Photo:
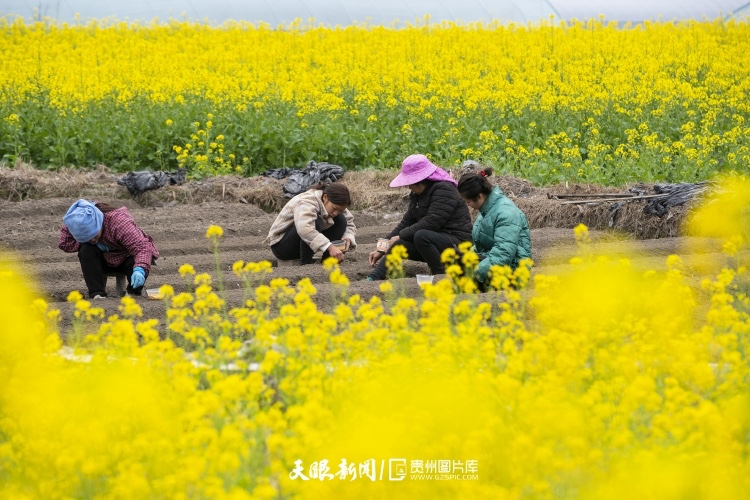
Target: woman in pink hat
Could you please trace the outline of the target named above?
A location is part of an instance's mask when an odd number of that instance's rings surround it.
[[[374,268],[368,277],[369,281],[386,279],[385,256],[393,248],[398,245],[405,246],[410,260],[427,262],[432,274],[443,274],[445,270],[440,258],[442,252],[447,248],[456,247],[459,243],[471,240],[472,221],[466,204],[459,194],[456,187],[457,183],[447,172],[430,162],[426,156],[419,154],[409,156],[403,161],[400,174],[390,183],[390,187],[408,186],[411,192],[409,206],[401,221],[387,237],[389,242],[387,251],[375,250],[369,254],[369,262]]]

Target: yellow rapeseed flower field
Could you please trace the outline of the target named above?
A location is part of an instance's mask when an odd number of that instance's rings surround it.
[[[429,24],[398,30],[375,26],[357,26],[335,29],[295,24],[279,29],[236,22],[217,27],[178,21],[144,24],[99,20],[80,26],[6,19],[0,22],[0,50],[4,54],[0,79],[0,153],[10,162],[22,157],[42,166],[107,164],[116,168],[171,168],[179,164],[189,167],[192,177],[234,172],[250,175],[270,167],[303,165],[310,159],[325,160],[351,168],[394,166],[408,153],[423,152],[448,165],[472,158],[538,182],[577,180],[616,183],[639,180],[699,180],[721,171],[750,169],[749,70],[745,57],[750,50],[750,23],[735,21],[655,23],[620,28],[604,20],[561,22],[553,20],[536,25]]]

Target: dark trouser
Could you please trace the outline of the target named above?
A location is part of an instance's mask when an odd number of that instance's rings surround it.
[[[415,233],[413,242],[400,239],[395,242],[391,247],[391,249],[398,245],[402,245],[406,248],[408,255],[408,259],[427,263],[432,274],[442,274],[446,271],[440,259],[442,252],[448,248],[455,248],[462,241],[458,238],[449,234],[426,230],[420,230]],[[383,256],[378,263],[369,276],[374,280],[382,280],[386,278],[386,256]]]
[[[104,259],[103,252],[94,244],[86,243],[82,243],[79,250],[78,255],[85,282],[88,288],[89,296],[93,298],[96,295],[107,296],[106,289],[107,278],[106,274],[119,273],[125,274],[128,280],[127,293],[131,295],[141,295],[143,287],[133,288],[130,283],[131,278],[134,266],[134,259],[131,255],[119,266],[115,267],[109,266]]]
[[[288,260],[299,259],[300,264],[310,264],[313,260],[314,252],[309,245],[302,240],[297,232],[296,227],[293,225],[280,241],[270,247],[275,257],[281,260]],[[321,230],[323,220],[319,216],[315,223],[316,229],[332,241],[341,239],[346,231],[347,223],[344,214],[340,214],[333,219],[334,223],[329,229]],[[330,255],[326,250],[321,259],[321,263]]]

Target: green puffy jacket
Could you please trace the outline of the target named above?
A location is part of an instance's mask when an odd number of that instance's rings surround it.
[[[492,265],[507,265],[515,269],[521,259],[531,258],[531,249],[530,232],[526,216],[510,199],[506,197],[499,187],[494,187],[479,211],[480,212],[473,226],[472,237],[474,248],[481,260],[476,271],[476,278],[480,283],[485,281]]]

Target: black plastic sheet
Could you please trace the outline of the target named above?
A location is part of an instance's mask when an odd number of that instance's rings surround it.
[[[319,183],[332,183],[344,176],[344,168],[340,166],[324,162],[317,163],[311,159],[303,169],[297,169],[286,167],[268,170],[262,173],[262,175],[278,179],[288,179],[283,186],[284,196],[288,199],[308,190],[312,186]]]
[[[174,172],[167,172],[159,171],[155,172],[149,171],[144,171],[130,172],[116,182],[117,184],[126,187],[131,195],[135,196],[140,195],[150,190],[155,190],[168,184],[173,185],[180,185],[186,181],[186,169],[181,168]]]

